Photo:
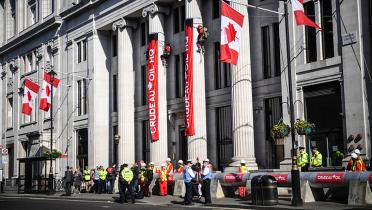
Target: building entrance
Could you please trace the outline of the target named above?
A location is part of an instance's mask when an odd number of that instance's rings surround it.
[[[307,137],[307,147],[310,153],[311,147],[317,146],[323,155],[323,166],[337,166],[341,163],[334,158],[334,153],[338,150],[345,154],[344,147],[342,108],[340,85],[339,82],[332,82],[319,85],[304,87],[305,109],[306,109],[305,114],[307,121],[314,123],[317,126],[313,135]]]

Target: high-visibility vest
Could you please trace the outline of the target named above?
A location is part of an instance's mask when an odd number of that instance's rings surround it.
[[[83,171],[84,175],[84,180],[86,181],[90,181],[91,179],[91,170],[88,169]]]
[[[311,163],[312,167],[321,167],[322,165],[322,154],[318,151],[316,151],[312,157],[311,159]]]
[[[173,170],[173,165],[174,164],[171,163],[167,164],[166,171],[166,172],[168,176],[171,174],[172,174]]]
[[[140,174],[140,178],[141,182],[144,182],[145,180],[145,176],[146,170],[142,170],[141,168]]]
[[[359,171],[365,171],[365,165],[362,159],[358,159],[352,162],[351,171],[355,172],[357,171],[361,172]]]
[[[102,169],[100,170],[99,171],[99,179],[102,180],[106,180],[107,172],[106,170]]]
[[[243,165],[239,167],[239,172],[244,174],[247,173],[248,173],[248,167],[245,165]]]
[[[159,174],[159,178],[160,182],[168,181],[167,180],[167,170],[161,170]]]
[[[178,169],[175,171],[178,173],[183,173],[184,169],[184,166],[183,165],[179,165]]]
[[[122,170],[121,175],[122,177],[125,181],[130,182],[132,181],[134,176],[132,170],[131,170],[127,167],[126,167]]]
[[[309,155],[304,151],[302,152],[301,152],[297,160],[298,167],[302,167],[306,166],[307,163],[308,165],[309,161]]]

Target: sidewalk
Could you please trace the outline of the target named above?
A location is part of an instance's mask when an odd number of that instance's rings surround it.
[[[279,205],[273,206],[257,206],[251,205],[251,201],[246,201],[235,198],[224,198],[220,199],[213,199],[213,204],[207,206],[210,207],[231,208],[248,209],[272,209],[276,208],[283,209],[346,209],[372,209],[372,206],[362,206],[364,207],[350,206],[344,204],[332,202],[319,202],[307,203],[300,207],[294,207],[290,206],[290,202],[289,198],[281,198],[279,201]],[[120,196],[117,194],[90,194],[86,193],[76,194],[69,196],[65,196],[59,192],[52,195],[38,194],[19,194],[12,192],[8,193],[0,194],[0,197],[4,198],[8,197],[9,198],[13,197],[20,198],[35,198],[40,199],[44,198],[47,199],[70,200],[95,201],[110,202],[114,202],[115,197],[116,198]],[[183,199],[177,196],[168,196],[164,197],[155,195],[150,198],[146,197],[143,199],[139,199],[135,202],[144,204],[160,206],[182,206]],[[205,206],[200,202],[195,199],[194,206],[199,207]]]

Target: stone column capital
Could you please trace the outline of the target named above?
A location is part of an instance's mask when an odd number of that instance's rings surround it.
[[[163,14],[168,15],[170,14],[170,10],[169,7],[161,6],[158,5],[154,3],[154,4],[151,5],[147,7],[142,10],[142,16],[143,18],[147,17],[147,16],[149,13],[154,15],[154,14],[158,13],[162,13]]]
[[[19,66],[18,60],[19,59],[15,58],[9,61],[9,68],[13,73],[17,71]]]
[[[127,27],[135,29],[137,28],[137,23],[133,21],[124,19],[125,18],[122,18],[116,21],[112,24],[112,30],[115,31],[119,29],[120,28],[125,28]]]

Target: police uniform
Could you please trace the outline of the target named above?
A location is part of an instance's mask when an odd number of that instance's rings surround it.
[[[121,188],[120,193],[120,201],[123,202],[127,202],[127,198],[128,194],[131,196],[132,202],[133,204],[135,201],[135,197],[133,192],[133,188],[131,187],[131,183],[133,179],[134,176],[132,170],[127,167],[129,166],[126,165],[120,173],[120,177],[121,185],[120,183]],[[128,189],[128,193],[126,192]]]
[[[304,150],[300,152],[298,157],[297,162],[298,167],[300,167],[302,172],[304,172],[308,171],[309,163],[309,156],[307,152],[305,151],[303,147],[301,147],[299,148]]]
[[[203,194],[205,197],[205,204],[210,204],[211,202],[210,184],[211,183],[212,175],[212,169],[211,169],[209,164],[209,160],[207,160],[203,161],[207,163],[207,165],[203,167],[202,175],[203,185]]]
[[[319,151],[315,151],[315,152],[311,158],[311,165],[313,168],[322,167],[322,155]]]
[[[186,188],[186,192],[184,198],[184,204],[186,205],[190,205],[192,202],[192,180],[195,176],[194,172],[193,171],[189,165],[186,165],[184,171],[184,181]],[[191,163],[191,161],[188,161],[188,163]]]

